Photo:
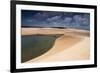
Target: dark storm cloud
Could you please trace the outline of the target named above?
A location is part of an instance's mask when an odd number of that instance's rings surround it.
[[[51,11],[53,12],[47,11],[34,11],[26,10],[22,10],[22,26],[39,26],[46,27],[44,26],[49,27],[69,27],[78,28],[89,29],[90,21],[90,17],[89,13],[80,13],[66,12],[55,12]]]

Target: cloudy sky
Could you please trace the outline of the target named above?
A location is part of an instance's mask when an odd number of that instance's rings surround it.
[[[90,25],[90,14],[88,13],[82,13],[68,12],[61,12],[47,11],[42,11],[28,10],[22,10],[21,13],[21,20],[22,26],[35,26],[50,27],[68,27],[73,28],[88,29],[89,31]]]

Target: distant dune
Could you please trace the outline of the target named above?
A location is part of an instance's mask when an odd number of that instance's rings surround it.
[[[69,28],[65,29],[53,28],[22,28],[21,31],[22,29],[21,34],[24,35],[29,35],[36,34],[34,35],[39,34],[63,34],[67,33],[67,34],[69,33],[72,34],[70,33],[74,34],[72,33],[78,34],[76,33],[83,35],[89,35],[89,31],[85,30],[81,30],[77,29],[79,30],[75,29],[71,29]]]
[[[60,30],[56,28],[22,28],[22,35],[26,35],[35,34],[64,34],[64,29],[60,29]]]
[[[63,34],[63,35],[56,39],[55,43],[51,49],[49,51],[42,55],[36,58],[26,62],[27,63],[42,62],[46,62],[51,61],[49,62],[54,61],[61,61],[76,60],[82,60],[89,59],[90,55],[90,42],[89,35],[90,35],[88,30],[71,29],[65,29],[49,28],[22,28],[22,35],[38,34]]]

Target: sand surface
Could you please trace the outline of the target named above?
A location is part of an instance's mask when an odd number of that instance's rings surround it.
[[[30,59],[32,60],[25,62],[27,63],[42,62],[61,61],[76,60],[82,60],[89,59],[90,55],[90,42],[89,35],[89,31],[85,30],[73,29],[60,29],[52,28],[54,29],[50,28],[22,28],[22,35],[38,34],[63,34],[62,36],[56,39],[55,43],[51,49],[47,52],[40,56],[34,59]]]
[[[67,34],[65,33],[70,34],[72,34],[70,33],[75,34],[88,35],[89,35],[89,31],[85,30],[81,30],[73,29],[68,29],[70,28],[65,29],[51,28],[22,28],[21,30],[21,34],[24,35],[30,35],[34,34],[32,35],[37,34]]]

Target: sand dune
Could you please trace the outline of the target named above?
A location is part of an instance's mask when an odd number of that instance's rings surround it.
[[[89,35],[89,31],[85,30],[81,30],[77,29],[79,30],[75,29],[68,29],[70,28],[65,29],[53,28],[22,28],[21,30],[21,34],[24,35],[30,35],[34,34],[32,35],[37,34],[69,34],[67,33],[72,34],[70,33],[74,34],[87,35]]]
[[[22,28],[22,33],[21,31],[22,35],[26,35],[37,34],[64,34],[64,29],[59,29],[61,30],[54,28]]]
[[[76,60],[80,60],[89,59],[90,52],[89,54],[90,48],[90,42],[89,35],[89,31],[83,30],[72,29],[68,29],[66,30],[62,29],[61,32],[58,32],[62,34],[63,31],[63,35],[61,37],[57,38],[54,45],[49,51],[42,55],[36,58],[26,62],[27,63],[42,62],[46,62],[51,61],[49,62],[54,61],[61,61]],[[51,31],[55,33],[60,30],[56,29],[56,32],[53,30]],[[49,33],[51,30],[49,31],[48,29]],[[45,30],[47,30],[46,28]],[[43,31],[42,32],[43,34]],[[28,34],[29,36],[29,33]]]

